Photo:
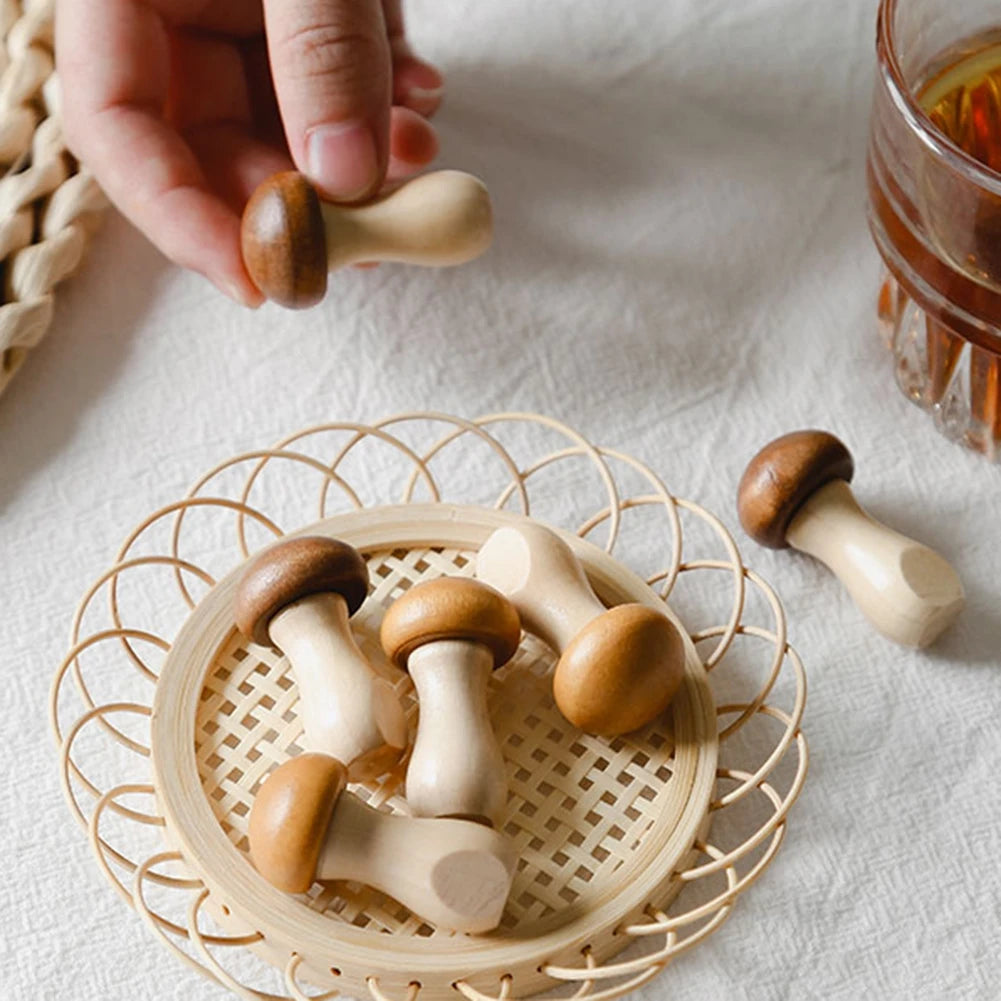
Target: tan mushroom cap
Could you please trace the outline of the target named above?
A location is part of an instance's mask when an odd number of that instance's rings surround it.
[[[248,835],[251,857],[259,873],[275,887],[289,893],[304,893],[313,884],[319,857],[336,803],[347,782],[347,770],[337,759],[320,753],[304,753],[286,762],[273,771],[258,791],[250,812]]]
[[[514,605],[505,597],[489,586],[471,578],[445,577],[415,585],[390,606],[382,623],[380,636],[383,648],[395,665],[406,671],[408,657],[418,647],[437,640],[467,640],[480,643],[489,648],[494,658],[495,669],[510,660],[518,648],[521,632],[520,620]]]
[[[314,188],[301,173],[290,171],[277,174],[266,180],[254,191],[244,210],[241,225],[241,242],[244,261],[251,278],[266,297],[289,308],[306,308],[323,300],[327,286],[327,253],[325,228],[319,198]]]
[[[367,565],[358,551],[346,543],[325,536],[308,536],[284,541],[264,551],[251,562],[240,580],[234,601],[234,613],[237,626],[244,635],[263,646],[269,644],[268,626],[272,617],[292,602],[312,594],[333,592],[343,597],[351,615],[360,607],[368,593],[369,581]]]
[[[652,721],[668,707],[684,677],[685,649],[681,636],[671,620],[653,608],[638,603],[616,606],[593,619],[564,650],[554,672],[554,697],[560,711],[568,721],[588,733],[611,737],[632,732]]]
[[[738,514],[745,531],[760,544],[772,548],[787,548],[786,533],[790,523],[800,508],[819,488],[836,479],[851,482],[854,469],[852,458],[846,446],[835,435],[819,430],[802,430],[779,437],[760,450],[749,463],[740,481],[737,500]]]

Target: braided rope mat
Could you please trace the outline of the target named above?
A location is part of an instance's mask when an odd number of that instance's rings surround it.
[[[0,207],[0,259],[3,263],[3,286],[0,304],[0,394],[47,331],[52,322],[55,286],[74,271],[82,259],[87,240],[98,222],[107,201],[93,177],[67,151],[62,133],[58,82],[54,69],[53,38],[53,0],[0,0],[0,30],[5,44],[0,45]]]

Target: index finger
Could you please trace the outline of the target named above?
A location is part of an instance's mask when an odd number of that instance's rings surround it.
[[[170,80],[170,38],[163,17],[149,5],[127,0],[60,0],[55,21],[57,64],[62,84],[64,129],[70,149],[90,168],[114,204],[171,260],[204,274],[227,294],[248,305],[258,305],[262,299],[247,274],[240,252],[239,216],[212,191],[192,150],[163,117]]]

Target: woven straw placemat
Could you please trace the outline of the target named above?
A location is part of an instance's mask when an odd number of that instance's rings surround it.
[[[51,325],[56,286],[79,265],[89,236],[107,203],[95,180],[66,149],[61,124],[59,83],[54,68],[53,33],[54,0],[0,0],[0,30],[4,43],[0,48],[0,221],[0,259],[3,263],[2,303],[0,307],[0,394]]]

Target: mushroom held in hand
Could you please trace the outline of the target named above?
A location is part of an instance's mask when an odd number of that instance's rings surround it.
[[[561,653],[554,675],[554,697],[561,712],[571,723],[590,733],[612,737],[633,731],[652,721],[667,708],[684,679],[685,646],[675,626],[666,616],[643,604],[626,604],[607,609],[595,595],[580,564],[570,547],[553,532],[539,525],[519,525],[497,529],[477,554],[476,576],[513,600],[525,627]]]
[[[492,212],[488,192],[480,180],[461,171],[445,170],[417,176],[392,192],[364,205],[350,206],[323,202],[303,175],[292,171],[274,175],[256,188],[243,213],[241,232],[243,258],[251,278],[266,297],[290,308],[306,308],[320,302],[326,293],[328,271],[358,262],[389,261],[436,267],[454,266],[472,260],[487,250],[492,238]]]
[[[517,651],[522,629],[514,605],[496,591],[472,579],[442,578],[417,585],[391,605],[383,621],[380,637],[385,651],[397,666],[410,672],[418,694],[420,710],[417,734],[406,778],[406,797],[416,815],[461,817],[496,824],[505,805],[507,790],[504,760],[490,722],[487,707],[487,683],[491,672],[506,663]]]
[[[399,758],[408,738],[404,712],[390,683],[376,675],[354,641],[348,620],[364,601],[368,590],[368,571],[364,560],[352,546],[324,536],[292,538],[269,548],[254,559],[241,577],[235,600],[235,617],[238,628],[255,643],[276,645],[290,660],[299,689],[306,749],[327,753],[347,763],[353,780],[372,778],[389,769]]]
[[[378,888],[442,929],[471,933],[487,932],[499,924],[517,861],[505,838],[488,827],[461,820],[416,819],[379,812],[344,790],[348,775],[342,763],[324,754],[306,753],[287,761],[270,774],[258,792],[250,813],[248,835],[251,857],[259,873],[274,886],[288,893],[305,893],[314,881],[351,880]]]
[[[855,465],[842,441],[824,431],[808,430],[790,433],[769,443],[753,458],[744,473],[738,489],[738,513],[743,527],[758,543],[777,549],[790,545],[823,561],[841,580],[862,612],[881,633],[903,645],[921,647],[930,643],[956,619],[964,604],[963,588],[952,566],[933,550],[876,522],[858,505],[849,486]]]

